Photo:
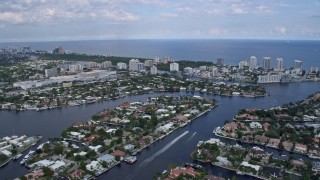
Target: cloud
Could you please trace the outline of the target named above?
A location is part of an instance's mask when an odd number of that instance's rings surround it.
[[[247,14],[248,12],[248,11],[244,4],[239,4],[241,5],[237,4],[233,4],[231,5],[232,13],[235,14]]]
[[[4,21],[15,24],[20,23],[23,21],[23,16],[22,18],[21,14],[9,12],[2,12],[4,13],[0,13],[0,21]]]
[[[286,34],[287,32],[287,30],[285,26],[279,26],[275,28],[275,31],[281,34]]]
[[[169,17],[167,18],[170,18],[178,17],[178,14],[170,13],[161,13],[160,16],[165,18]]]
[[[229,34],[229,30],[224,28],[216,27],[212,27],[211,29],[210,27],[209,34],[212,35],[225,35]]]
[[[114,21],[129,22],[138,20],[139,16],[129,11],[125,7],[118,3],[110,3],[113,1],[102,1],[98,0],[94,1],[86,0],[66,0],[61,3],[54,0],[26,0],[16,1],[4,0],[0,2],[0,22],[5,22],[8,24],[52,24],[72,22],[91,22],[95,20],[101,19],[105,21],[109,21],[114,22]],[[144,0],[138,0],[141,2]]]

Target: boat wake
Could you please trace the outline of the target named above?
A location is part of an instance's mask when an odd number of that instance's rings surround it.
[[[181,135],[177,137],[172,141],[165,146],[153,155],[142,162],[139,167],[141,167],[139,168],[143,167],[149,163],[153,160],[158,156],[165,152],[166,151],[172,146],[179,140],[187,134],[189,133],[189,131],[185,131],[185,132],[181,134]]]
[[[185,141],[188,142],[192,140],[192,139],[196,134],[196,132],[195,132]]]

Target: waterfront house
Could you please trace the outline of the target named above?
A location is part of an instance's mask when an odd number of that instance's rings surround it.
[[[105,154],[103,155],[98,157],[97,160],[97,161],[102,162],[110,163],[115,162],[115,156],[114,156],[110,154]]]
[[[177,122],[186,121],[187,119],[187,117],[183,115],[180,115],[180,114],[176,116],[172,119],[173,122]]]
[[[227,133],[235,132],[236,128],[237,130],[238,124],[239,123],[234,122],[233,122],[226,124],[224,127],[224,131]]]
[[[307,166],[304,161],[298,160],[291,160],[290,162],[292,166],[293,164],[294,168],[298,169],[301,168],[307,168]]]
[[[298,143],[296,143],[295,146],[294,151],[300,153],[304,154],[307,153],[307,145],[302,144]]]
[[[313,162],[312,165],[312,170],[316,175],[320,175],[320,162]]]
[[[83,170],[79,169],[76,170],[71,173],[70,174],[71,179],[82,179],[83,175],[84,177],[85,172]]]
[[[252,168],[256,170],[257,171],[261,170],[263,168],[261,166],[257,165],[250,164],[246,161],[244,161],[240,164],[243,166]]]
[[[272,138],[271,137],[268,144],[266,145],[270,147],[278,148],[280,143],[280,139]]]
[[[320,158],[320,147],[319,146],[309,145],[308,148],[308,152],[309,150],[308,155],[311,156],[315,156]]]
[[[116,150],[112,153],[110,153],[114,156],[116,156],[123,157],[125,154],[126,153],[120,150]]]
[[[225,157],[219,156],[215,159],[219,161],[215,163],[219,164],[217,165],[226,166],[232,166],[232,163]]]
[[[290,151],[292,150],[293,145],[294,144],[288,141],[284,141],[283,143],[282,141],[282,146],[283,146],[285,150]]]
[[[187,167],[177,167],[170,170],[170,172],[169,177],[173,179],[177,179],[180,175],[185,175],[187,174],[193,177],[195,177],[200,174],[194,170],[195,169],[191,167],[185,168]]]
[[[256,143],[262,144],[266,144],[269,140],[270,139],[265,136],[257,135],[256,135],[254,139]]]
[[[262,125],[260,123],[256,122],[251,122],[249,125],[251,129],[262,129]]]

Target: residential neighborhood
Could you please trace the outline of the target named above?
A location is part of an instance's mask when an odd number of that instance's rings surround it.
[[[72,177],[79,179],[93,178],[105,172],[111,168],[117,165],[122,161],[131,164],[137,160],[136,154],[140,152],[149,145],[163,138],[178,128],[183,127],[188,123],[207,112],[216,106],[217,102],[213,100],[202,98],[198,96],[160,96],[158,97],[151,97],[145,102],[127,102],[112,110],[106,109],[96,114],[88,121],[75,123],[61,133],[63,140],[56,138],[48,142],[41,144],[31,158],[24,162],[27,167],[32,169],[31,173],[24,176],[36,178],[52,176],[59,176]]]

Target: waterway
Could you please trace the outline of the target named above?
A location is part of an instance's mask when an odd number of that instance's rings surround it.
[[[98,179],[151,179],[157,172],[161,172],[168,167],[169,164],[179,164],[192,161],[190,155],[195,148],[199,140],[206,140],[213,137],[212,130],[218,126],[223,126],[225,120],[231,120],[238,110],[244,108],[269,108],[275,106],[279,106],[285,103],[294,102],[306,98],[309,94],[320,91],[320,83],[305,83],[275,84],[264,85],[271,96],[260,98],[224,97],[202,94],[198,94],[204,97],[217,99],[219,102],[219,106],[202,116],[183,128],[179,129],[163,139],[155,143],[137,155],[138,160],[135,164],[131,165],[123,163],[100,176]],[[93,104],[38,112],[32,111],[17,112],[11,111],[0,111],[0,137],[9,136],[13,134],[22,135],[35,135],[39,134],[44,136],[42,142],[51,137],[59,137],[62,130],[71,125],[75,122],[88,120],[90,116],[106,108],[113,108],[125,102],[138,101],[145,101],[147,97],[161,95],[157,93],[127,97],[120,99]],[[12,161],[0,169],[0,179],[12,179],[27,173],[29,170],[19,165],[19,161]],[[208,165],[205,167],[214,174],[220,174],[231,178],[237,173]],[[240,179],[247,179],[250,177],[244,176],[239,176]],[[186,93],[182,92],[174,94],[178,95],[185,95]],[[225,141],[230,140],[221,139]]]

